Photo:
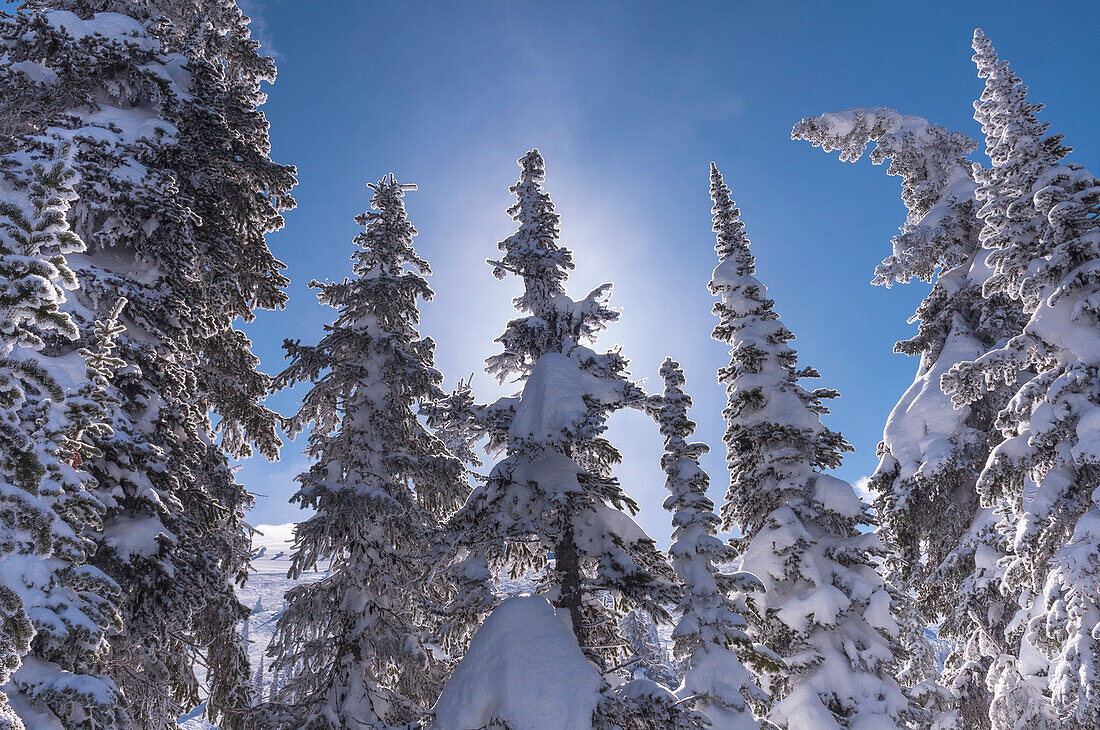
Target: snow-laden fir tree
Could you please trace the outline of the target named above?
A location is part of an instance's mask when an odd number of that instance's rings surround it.
[[[627,645],[630,659],[624,668],[629,669],[635,677],[643,677],[669,687],[675,687],[678,683],[675,668],[669,660],[668,652],[662,643],[656,623],[648,613],[641,609],[633,609],[624,615],[619,622],[619,634]]]
[[[849,444],[821,423],[826,400],[837,395],[836,391],[804,388],[800,379],[819,376],[812,368],[798,366],[796,353],[788,344],[795,336],[783,326],[755,273],[755,262],[737,209],[718,169],[711,165],[711,192],[719,262],[709,286],[722,299],[714,307],[719,319],[713,337],[731,346],[731,363],[718,373],[727,390],[725,445],[732,479],[722,510],[724,529],[738,528],[744,536],[736,540],[741,569],[761,579],[766,591],[748,596],[750,636],[773,651],[783,668],[760,673],[762,688],[776,701],[766,718],[781,728],[799,730],[870,727],[905,728],[922,714],[893,679],[900,628],[894,614],[894,597],[875,569],[876,558],[884,551],[877,535],[860,530],[874,520],[849,484],[822,471],[837,466]]]
[[[666,687],[674,687],[681,684],[678,669],[661,640],[656,621],[646,611],[636,608],[627,612],[625,616],[619,620],[619,634],[628,645],[629,659],[623,668],[636,677],[643,677]]]
[[[315,513],[295,527],[291,579],[320,566],[326,577],[291,588],[271,646],[272,671],[289,671],[292,677],[278,690],[279,711],[290,716],[281,726],[314,730],[399,725],[415,720],[436,700],[442,665],[427,648],[422,559],[439,518],[453,511],[468,492],[464,466],[418,418],[420,404],[441,397],[442,374],[433,366],[434,341],[418,333],[419,301],[433,297],[426,279],[430,267],[413,249],[414,228],[407,218],[403,195],[415,186],[402,184],[391,175],[372,185],[371,211],[356,218],[365,229],[354,239],[353,278],[327,283],[313,282],[321,302],[339,312],[318,345],[284,344],[292,364],[275,380],[279,387],[310,383],[299,411],[287,421],[291,435],[309,428],[310,470],[298,477],[301,488],[292,499]]]
[[[201,700],[194,662],[206,665],[210,715],[237,723],[222,712],[248,698],[248,670],[237,627],[246,612],[234,596],[233,583],[244,579],[250,538],[242,516],[252,497],[234,479],[225,454],[246,455],[254,447],[269,458],[278,451],[277,417],[258,402],[269,386],[235,321],[250,318],[255,307],[276,307],[283,301],[281,265],[268,252],[262,236],[282,224],[278,211],[291,205],[292,169],[271,163],[259,88],[275,69],[248,37],[247,22],[234,3],[221,0],[164,0],[160,2],[33,0],[0,20],[0,151],[17,150],[48,159],[63,145],[71,145],[77,197],[68,214],[74,230],[89,245],[86,253],[70,260],[81,287],[64,305],[81,331],[80,342],[50,342],[51,354],[64,355],[90,340],[92,322],[105,316],[120,295],[128,300],[118,354],[128,363],[113,383],[120,405],[111,416],[112,435],[96,440],[101,455],[84,460],[107,510],[94,561],[122,586],[123,632],[111,640],[108,670],[125,694],[131,720],[146,729],[172,728],[180,712]]]
[[[1007,503],[998,527],[1009,542],[1010,554],[1004,560],[1003,590],[1019,602],[1006,631],[1012,655],[997,658],[987,680],[993,694],[991,717],[993,728],[1092,728],[1100,711],[1100,485],[1100,330],[1098,323],[1100,252],[1100,180],[1077,164],[1063,162],[1069,150],[1036,116],[1042,107],[1028,101],[1026,88],[998,55],[980,29],[974,35],[975,61],[986,88],[975,106],[975,117],[982,123],[992,167],[977,171],[982,237],[992,274],[983,288],[987,296],[1008,295],[1029,318],[1021,334],[970,362],[957,364],[944,378],[944,386],[961,408],[1022,374],[1021,385],[995,419],[1003,440],[993,451],[978,481],[983,490]]]
[[[428,570],[428,578],[425,583],[434,628],[434,639],[447,654],[456,657],[462,656],[486,615],[498,602],[493,576],[489,567],[488,546],[480,544],[463,544],[462,530],[446,521],[435,533],[425,560]],[[486,409],[474,400],[471,377],[460,381],[450,393],[422,404],[421,412],[429,428],[466,467],[470,481],[484,480],[484,475],[475,470],[483,465],[477,444],[487,435]]]
[[[598,708],[594,722],[594,728],[610,730],[649,730],[656,727],[665,730],[700,730],[711,727],[709,719],[683,702],[674,692],[664,685],[649,679],[635,678],[615,687],[613,692],[604,692],[608,699]]]
[[[127,301],[119,297],[105,318],[96,320],[92,325],[91,340],[92,347],[79,350],[85,361],[86,371],[86,380],[80,387],[66,396],[65,405],[69,422],[71,445],[68,450],[71,454],[70,460],[74,466],[81,467],[85,459],[97,458],[103,456],[95,442],[114,435],[110,425],[111,415],[121,404],[112,386],[115,377],[127,363],[117,355],[118,341],[125,329],[120,320]]]
[[[983,296],[982,286],[991,273],[979,236],[982,226],[975,197],[974,165],[966,158],[977,146],[966,136],[935,125],[922,118],[883,108],[828,113],[801,121],[791,134],[827,151],[838,150],[843,161],[857,162],[872,141],[871,161],[878,165],[889,159],[888,174],[900,176],[908,217],[893,242],[893,252],[877,269],[874,284],[889,286],[917,279],[934,284],[912,319],[920,324],[916,336],[895,345],[895,351],[920,357],[915,380],[892,411],[879,448],[880,464],[871,480],[888,555],[888,577],[902,588],[913,592],[926,622],[938,624],[938,635],[957,643],[945,666],[944,681],[955,692],[957,720],[964,728],[988,728],[990,695],[985,680],[990,663],[1008,650],[1002,639],[1010,600],[1001,593],[998,561],[1006,551],[1005,539],[995,528],[1000,501],[978,489],[978,476],[993,446],[1001,440],[992,420],[1012,395],[1011,378],[958,409],[940,387],[941,378],[951,367],[1001,345],[1023,328],[1019,307],[1002,294]]]
[[[682,389],[686,378],[678,363],[668,358],[659,369],[664,383],[663,395],[655,397],[655,412],[666,447],[660,463],[667,476],[666,486],[670,493],[663,506],[672,513],[673,543],[669,551],[677,577],[684,587],[673,636],[675,657],[683,663],[683,679],[678,691],[681,700],[705,714],[714,730],[746,730],[761,727],[752,710],[763,713],[768,699],[742,661],[753,661],[759,666],[769,661],[767,655],[754,647],[746,631],[744,597],[763,587],[752,574],[724,572],[721,566],[733,563],[737,553],[716,536],[719,519],[707,494],[709,477],[699,464],[699,458],[710,450],[706,444],[688,441],[695,431],[695,423],[687,417],[692,398]],[[733,600],[736,593],[742,605]]]
[[[252,706],[262,704],[265,700],[265,690],[264,686],[265,680],[265,657],[261,654],[259,661],[253,672],[252,697]]]
[[[486,406],[468,405],[458,411],[488,436],[489,453],[505,453],[449,524],[459,561],[453,571],[472,578],[465,585],[477,587],[472,595],[460,591],[453,602],[471,613],[490,609],[492,597],[484,591],[484,577],[503,571],[539,570],[538,588],[569,616],[581,648],[607,668],[617,663],[623,643],[616,630],[618,610],[639,607],[661,620],[676,592],[670,567],[653,542],[629,515],[638,508],[611,473],[620,453],[602,435],[612,412],[626,407],[645,408],[645,394],[627,373],[627,360],[616,350],[601,352],[592,349],[599,333],[620,314],[606,304],[611,284],[601,285],[580,300],[569,297],[564,286],[573,266],[572,252],[559,243],[559,217],[544,186],[545,170],[542,155],[534,149],[519,159],[520,179],[511,189],[517,201],[509,210],[519,229],[499,244],[503,257],[490,263],[498,279],[510,274],[522,278],[524,291],[513,303],[525,315],[510,322],[498,340],[503,350],[487,360],[487,371],[501,380],[517,379],[523,392]],[[613,595],[613,604],[599,600],[604,591]]]
[[[118,332],[116,315],[95,326],[95,352],[84,350],[65,358],[50,357],[44,352],[48,339],[76,339],[77,327],[62,306],[77,281],[65,258],[84,249],[84,244],[70,229],[65,214],[75,196],[72,189],[74,174],[64,158],[46,166],[17,151],[2,156],[4,177],[0,184],[0,365],[0,633],[0,728],[122,728],[121,698],[115,684],[102,673],[110,634],[119,629],[118,586],[101,571],[87,563],[95,548],[86,531],[99,527],[105,506],[88,490],[95,482],[81,467],[81,454],[95,453],[87,438],[108,433],[106,385],[119,363],[111,355]],[[81,387],[79,377],[86,373],[87,382]]]

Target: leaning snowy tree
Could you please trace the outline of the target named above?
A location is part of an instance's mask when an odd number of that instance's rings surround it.
[[[706,444],[688,441],[695,431],[695,423],[687,417],[692,398],[682,389],[686,379],[679,364],[669,358],[660,367],[665,389],[661,396],[654,396],[654,409],[666,447],[660,463],[667,476],[666,485],[670,493],[663,506],[672,513],[673,541],[670,551],[676,576],[684,587],[673,636],[675,656],[683,662],[684,676],[678,692],[681,701],[694,706],[708,718],[714,730],[749,730],[760,726],[753,713],[763,714],[769,698],[756,684],[744,661],[756,664],[760,670],[771,661],[767,653],[754,647],[747,633],[744,598],[763,586],[752,574],[724,572],[719,566],[731,564],[737,557],[735,551],[715,535],[719,521],[707,492],[710,481],[698,459],[710,450]],[[741,605],[732,598],[736,593]]]
[[[72,189],[74,174],[64,157],[47,166],[16,150],[0,157],[0,279],[4,284],[0,298],[0,591],[0,728],[122,728],[122,699],[114,683],[103,674],[109,635],[119,630],[118,585],[88,562],[95,548],[87,533],[100,527],[105,507],[90,490],[96,482],[81,467],[81,457],[94,452],[90,438],[107,432],[108,382],[120,363],[111,356],[118,330],[114,317],[96,324],[95,351],[83,350],[71,358],[54,358],[45,353],[49,339],[71,341],[78,336],[76,325],[62,307],[76,279],[65,258],[83,250],[84,244],[70,229],[65,214],[75,196]]]
[[[727,391],[725,444],[732,479],[722,511],[724,529],[738,528],[744,536],[733,542],[740,555],[740,568],[760,579],[766,591],[747,596],[751,637],[774,652],[781,668],[762,671],[759,681],[775,702],[766,719],[788,730],[871,727],[906,728],[923,714],[907,697],[893,677],[901,628],[895,616],[895,599],[874,567],[883,550],[878,537],[859,528],[872,525],[872,516],[849,484],[822,471],[837,466],[849,445],[821,422],[826,400],[838,396],[834,390],[808,390],[798,381],[819,375],[813,368],[798,367],[796,353],[788,344],[795,336],[783,326],[755,273],[755,262],[737,209],[718,169],[711,165],[711,192],[719,261],[709,285],[722,298],[714,307],[719,320],[712,336],[730,346],[731,362],[718,373]]]
[[[938,624],[938,635],[956,644],[944,667],[944,682],[955,693],[957,720],[965,728],[988,728],[990,699],[985,677],[993,660],[1009,651],[1002,638],[1013,600],[1001,593],[999,559],[1008,549],[1003,535],[996,529],[997,513],[1004,501],[979,488],[978,477],[994,445],[1002,439],[992,421],[1012,396],[1014,377],[983,392],[966,406],[956,407],[940,387],[941,378],[951,367],[1000,346],[1023,329],[1021,309],[1002,293],[983,296],[982,287],[991,272],[979,236],[982,226],[975,197],[974,165],[966,158],[977,146],[966,136],[932,124],[923,118],[882,109],[853,109],[806,118],[791,133],[827,151],[839,150],[842,161],[856,162],[873,141],[871,160],[878,165],[889,159],[887,174],[899,176],[908,217],[893,242],[893,253],[877,268],[873,284],[888,286],[917,279],[934,284],[911,320],[920,323],[915,337],[895,344],[895,352],[920,356],[915,380],[892,411],[879,448],[880,464],[871,481],[887,548],[888,578],[901,588],[913,592],[927,624]]]
[[[420,404],[442,397],[442,375],[433,365],[434,341],[418,333],[419,300],[433,297],[426,279],[431,269],[412,247],[415,231],[407,216],[402,196],[416,186],[401,184],[391,175],[372,185],[372,211],[356,218],[365,230],[356,237],[352,278],[330,283],[312,282],[322,303],[337,310],[338,315],[316,347],[288,341],[284,345],[292,364],[275,380],[278,387],[310,382],[300,410],[287,421],[291,435],[311,427],[307,452],[313,464],[297,479],[302,486],[292,499],[315,513],[296,526],[290,576],[293,580],[321,564],[326,577],[291,588],[271,646],[271,671],[288,671],[291,677],[280,687],[276,707],[262,709],[258,725],[319,730],[400,725],[416,720],[437,697],[444,667],[425,646],[427,624],[422,564],[434,528],[468,493],[464,464],[418,418]]]
[[[210,717],[233,727],[249,695],[248,669],[237,626],[248,611],[235,598],[234,585],[246,576],[249,538],[243,515],[252,498],[234,478],[226,455],[245,456],[254,448],[270,458],[278,452],[277,418],[259,403],[269,386],[235,321],[251,319],[253,308],[274,308],[284,302],[282,267],[265,246],[264,235],[282,225],[279,211],[292,206],[293,169],[271,163],[259,84],[273,78],[274,66],[248,37],[247,20],[232,1],[29,0],[0,21],[0,148],[49,159],[64,145],[71,145],[77,197],[67,216],[89,250],[72,263],[80,289],[64,303],[82,333],[78,342],[49,342],[50,354],[64,355],[91,341],[93,321],[105,317],[119,296],[127,300],[118,355],[129,364],[113,381],[120,406],[112,410],[111,433],[94,438],[97,454],[83,461],[107,510],[93,561],[122,587],[123,631],[111,640],[107,671],[123,691],[132,723],[153,730],[173,728],[180,713],[203,699],[194,664],[204,664]]]
[[[504,350],[488,359],[487,370],[502,382],[511,377],[522,383],[522,392],[487,406],[469,406],[462,411],[488,436],[489,453],[506,452],[450,523],[460,574],[476,576],[532,569],[539,572],[538,586],[568,618],[582,648],[605,669],[612,667],[624,644],[616,632],[617,612],[637,606],[663,620],[676,591],[670,566],[652,541],[629,515],[638,509],[611,472],[621,455],[603,435],[609,415],[625,407],[644,409],[647,396],[628,376],[626,359],[616,350],[598,352],[592,349],[599,333],[620,314],[607,305],[610,283],[598,287],[581,300],[572,299],[564,287],[573,263],[571,251],[559,244],[559,217],[544,187],[544,160],[536,149],[519,158],[520,180],[511,189],[518,200],[509,210],[519,229],[499,244],[502,259],[490,262],[498,279],[510,274],[522,278],[525,290],[513,303],[525,316],[512,320],[498,339]],[[456,595],[455,604],[472,602],[484,611],[486,597],[481,590],[475,597]],[[614,597],[614,607],[599,599],[604,591]]]
[[[972,361],[956,365],[944,378],[944,386],[961,408],[1020,376],[1020,387],[995,418],[1002,439],[987,460],[978,484],[992,496],[1008,503],[998,526],[1009,542],[1010,554],[1004,561],[1003,591],[1019,601],[1006,630],[1011,653],[997,658],[987,680],[993,694],[991,716],[993,728],[1092,728],[1100,711],[1100,406],[1100,225],[1100,180],[1077,164],[1063,162],[1069,150],[1036,116],[1042,107],[1027,100],[1027,90],[978,29],[973,44],[979,76],[985,79],[985,90],[975,106],[975,117],[982,123],[992,167],[978,171],[981,235],[992,273],[983,286],[986,297],[1009,296],[1029,318],[1021,333]]]

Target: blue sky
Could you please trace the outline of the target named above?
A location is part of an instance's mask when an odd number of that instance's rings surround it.
[[[1095,168],[1100,157],[1095,121],[1100,115],[1100,65],[1095,62],[1100,6],[1086,1],[1045,6],[1023,2],[821,3],[663,2],[413,2],[252,0],[243,4],[281,72],[266,106],[275,159],[299,166],[298,207],[269,242],[292,278],[288,308],[261,314],[247,329],[267,372],[281,370],[283,338],[315,341],[332,313],[319,306],[307,283],[348,275],[355,216],[369,205],[365,184],[390,172],[421,187],[406,200],[419,234],[417,248],[433,265],[436,300],[423,308],[423,332],[438,341],[437,360],[450,382],[472,373],[483,400],[502,392],[480,369],[512,311],[515,282],[496,282],[484,260],[514,228],[506,210],[520,155],[537,146],[547,159],[548,187],[562,217],[563,243],[575,251],[574,296],[608,280],[624,317],[601,342],[622,345],[636,375],[659,389],[658,365],[670,353],[685,366],[700,437],[715,449],[705,462],[719,501],[728,482],[721,439],[724,396],[714,372],[728,360],[724,346],[710,340],[712,298],[705,289],[714,261],[707,164],[717,161],[742,210],[762,278],[804,362],[821,370],[823,385],[841,390],[827,421],[857,448],[837,473],[854,481],[874,470],[876,448],[888,412],[911,381],[916,362],[891,352],[893,343],[913,333],[906,321],[925,291],[921,284],[881,289],[868,284],[904,216],[897,180],[865,160],[849,166],[789,136],[791,126],[805,116],[856,106],[889,106],[979,137],[971,105],[983,88],[970,60],[972,28],[979,25],[1047,108],[1044,117],[1076,150],[1072,159]],[[609,435],[626,457],[618,473],[626,490],[642,504],[641,523],[662,545],[669,539],[657,429],[638,413],[617,414]],[[304,464],[302,439],[286,443],[281,463],[250,460],[239,476],[259,496],[253,524],[296,521],[301,512],[287,501]],[[270,405],[285,414],[295,409],[301,390],[272,396]]]

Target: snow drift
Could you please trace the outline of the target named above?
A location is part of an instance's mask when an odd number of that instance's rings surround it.
[[[538,596],[518,596],[505,601],[488,617],[472,640],[469,650],[456,668],[435,707],[433,729],[438,730],[477,730],[495,722],[504,722],[511,730],[589,730],[592,726],[592,716],[601,698],[603,680],[582,653],[572,632],[545,598]]]

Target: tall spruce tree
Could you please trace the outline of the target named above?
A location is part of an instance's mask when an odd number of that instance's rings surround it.
[[[875,569],[875,560],[883,551],[878,536],[859,529],[874,524],[868,509],[848,484],[821,471],[838,465],[849,444],[821,423],[826,400],[838,396],[833,390],[807,390],[799,381],[819,374],[811,368],[799,368],[790,341],[795,337],[782,324],[755,273],[755,262],[737,209],[718,169],[711,165],[711,192],[719,262],[709,286],[722,299],[714,307],[719,320],[713,336],[731,347],[731,362],[718,373],[728,393],[725,440],[732,481],[722,511],[725,529],[737,527],[744,535],[734,542],[740,554],[740,568],[760,578],[766,591],[746,598],[751,611],[750,636],[776,653],[783,667],[762,672],[759,680],[775,702],[766,719],[782,728],[800,730],[859,727],[906,727],[922,715],[893,679],[900,628],[895,616],[895,599]]]
[[[316,513],[296,526],[290,577],[296,579],[319,564],[328,572],[324,578],[291,588],[272,643],[272,670],[293,673],[279,691],[281,726],[314,730],[403,724],[417,719],[437,697],[442,666],[425,646],[425,598],[421,562],[439,518],[453,511],[468,492],[464,466],[418,418],[420,404],[441,397],[442,374],[433,366],[434,341],[418,333],[419,301],[432,299],[426,278],[431,269],[412,247],[415,231],[407,216],[402,196],[416,186],[401,184],[391,175],[372,185],[372,211],[356,218],[365,230],[356,237],[352,279],[329,283],[313,282],[321,302],[339,312],[316,347],[285,342],[290,365],[275,381],[281,387],[310,382],[300,410],[287,421],[291,435],[311,427],[308,450],[312,465],[297,479],[302,486],[292,499]]]
[[[656,397],[655,411],[666,446],[660,463],[667,476],[666,486],[670,494],[663,506],[672,513],[673,543],[670,549],[674,570],[683,587],[678,622],[672,634],[676,658],[683,662],[684,676],[677,695],[708,718],[714,730],[746,730],[761,727],[752,710],[762,714],[768,700],[743,662],[766,663],[769,657],[753,646],[746,629],[744,597],[764,587],[752,574],[724,572],[719,566],[735,561],[736,552],[716,536],[719,519],[707,494],[709,476],[702,470],[698,459],[710,450],[706,444],[688,441],[695,431],[695,423],[687,417],[692,398],[682,389],[686,378],[678,363],[668,357],[659,369],[664,383],[663,395]],[[740,605],[732,598],[735,593],[740,599]]]
[[[75,232],[88,244],[87,252],[71,263],[81,286],[65,305],[82,333],[80,341],[50,343],[50,354],[64,355],[92,338],[92,322],[105,316],[119,296],[128,299],[118,353],[130,365],[119,373],[113,386],[120,404],[112,413],[111,434],[95,440],[100,455],[84,461],[107,508],[94,562],[121,585],[124,628],[110,644],[109,673],[126,695],[128,714],[136,725],[153,730],[172,728],[179,713],[202,699],[194,663],[206,665],[210,716],[229,726],[239,725],[239,716],[227,715],[248,693],[248,670],[236,627],[246,613],[232,587],[246,576],[249,537],[243,514],[252,498],[233,477],[226,455],[244,456],[254,448],[270,458],[278,451],[277,417],[259,403],[269,385],[235,320],[251,318],[253,308],[280,306],[285,279],[262,237],[282,224],[279,211],[292,205],[293,170],[270,161],[260,82],[273,78],[274,66],[248,37],[247,21],[233,2],[218,0],[145,2],[61,0],[30,0],[0,23],[5,54],[0,69],[1,148],[49,158],[63,145],[71,145],[77,197],[68,213]]]
[[[487,610],[484,577],[505,570],[540,570],[538,588],[568,615],[581,648],[607,669],[613,665],[624,643],[616,634],[618,608],[640,607],[662,620],[676,592],[670,567],[653,542],[628,515],[638,509],[611,472],[621,455],[603,435],[609,414],[626,407],[645,409],[646,395],[628,376],[626,359],[616,350],[597,352],[591,348],[600,332],[620,315],[606,303],[611,284],[603,284],[578,301],[566,293],[565,284],[573,263],[571,251],[559,244],[559,217],[543,185],[546,170],[540,152],[532,150],[519,159],[520,179],[511,189],[517,201],[509,210],[519,229],[498,245],[504,256],[490,263],[498,279],[510,274],[522,278],[525,290],[513,303],[525,316],[512,320],[498,339],[504,349],[487,360],[487,371],[502,381],[512,377],[522,383],[522,392],[487,406],[468,405],[458,412],[473,421],[472,431],[487,434],[489,452],[505,454],[450,522],[459,574],[471,576],[475,595],[458,594],[454,602]],[[614,607],[599,599],[601,591],[615,596]]]
[[[893,238],[893,253],[877,268],[874,284],[889,286],[917,279],[934,284],[911,320],[919,323],[917,335],[895,345],[895,351],[920,357],[915,380],[892,411],[879,448],[880,464],[871,481],[889,555],[886,562],[888,578],[915,595],[925,622],[937,624],[939,635],[956,643],[944,669],[944,683],[955,692],[957,722],[964,728],[988,728],[990,699],[985,677],[994,659],[1009,651],[1002,637],[1012,601],[1001,593],[999,559],[1008,551],[1006,542],[995,526],[1004,501],[980,490],[977,477],[1000,435],[992,423],[1013,393],[1011,378],[958,408],[940,388],[941,378],[951,367],[1001,345],[1024,328],[1020,308],[1002,293],[983,297],[982,286],[992,273],[979,237],[983,222],[977,216],[975,171],[982,168],[966,158],[977,146],[966,136],[934,125],[922,118],[883,108],[834,112],[802,120],[791,134],[827,151],[839,150],[841,160],[856,162],[872,141],[871,161],[878,165],[889,159],[887,174],[901,176],[903,200],[909,213],[899,235]]]
[[[84,244],[70,229],[65,213],[75,198],[67,146],[63,157],[46,165],[17,150],[0,158],[0,278],[4,287],[0,299],[0,459],[0,621],[2,656],[0,675],[0,727],[122,728],[122,699],[114,683],[102,673],[110,634],[119,629],[118,584],[88,562],[96,547],[86,534],[100,526],[105,507],[90,490],[95,481],[81,467],[81,453],[94,452],[87,438],[108,432],[105,388],[118,362],[110,357],[118,327],[113,318],[96,325],[96,353],[85,349],[68,359],[49,357],[45,352],[49,339],[75,340],[78,328],[62,307],[77,281],[65,258],[83,250]],[[88,382],[80,384],[81,362],[85,360]]]
[[[1027,90],[979,29],[974,34],[975,61],[986,88],[975,106],[975,117],[982,123],[992,167],[978,171],[981,233],[992,274],[983,286],[987,297],[1006,295],[1016,302],[1028,319],[1021,333],[970,362],[957,364],[944,378],[944,386],[961,408],[1019,376],[1020,387],[997,415],[995,426],[1003,439],[987,460],[978,483],[987,493],[1008,503],[997,526],[1009,543],[1010,553],[1004,560],[1003,591],[1019,604],[1008,623],[1006,636],[1012,652],[994,662],[987,680],[993,694],[991,717],[993,728],[1094,728],[1100,706],[1100,521],[1100,449],[1094,424],[1100,411],[1100,340],[1096,302],[1100,293],[1095,275],[1100,257],[1100,181],[1077,164],[1063,162],[1069,150],[1037,117],[1042,107],[1027,100]]]

